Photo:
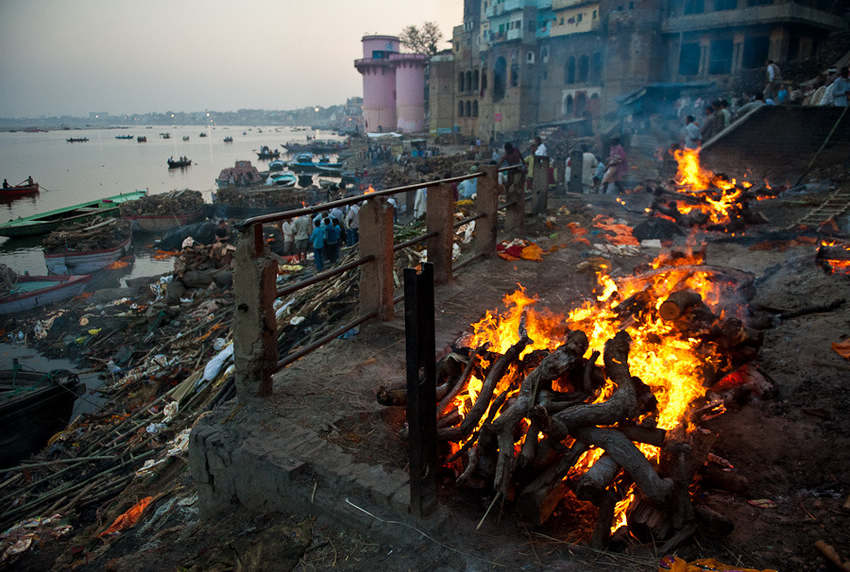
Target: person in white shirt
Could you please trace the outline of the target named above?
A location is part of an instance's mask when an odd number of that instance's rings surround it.
[[[698,149],[701,144],[701,131],[698,125],[696,124],[695,119],[691,114],[686,117],[686,124],[683,130],[684,147],[688,149]]]
[[[534,155],[540,157],[548,157],[548,150],[538,135],[534,140]]]
[[[846,66],[841,69],[840,75],[834,80],[831,86],[832,88],[832,101],[834,106],[841,107],[848,107],[848,95],[850,95],[850,69]]]
[[[764,91],[765,100],[770,99],[775,99],[777,94],[779,83],[781,79],[781,71],[777,64],[772,60],[768,60],[767,69],[766,67],[767,84]]]
[[[309,242],[310,236],[312,230],[310,217],[307,215],[303,215],[296,218],[294,222],[294,244],[295,252],[298,256],[300,261],[306,260],[307,253],[310,246]]]
[[[285,219],[281,225],[281,228],[283,236],[283,254],[287,256],[293,254],[294,243],[295,225],[292,219]]]
[[[349,247],[357,243],[359,239],[359,207],[356,203],[349,207],[345,217],[344,223],[346,228],[346,242]]]
[[[419,219],[425,216],[427,209],[427,187],[416,189],[414,205],[414,218]]]

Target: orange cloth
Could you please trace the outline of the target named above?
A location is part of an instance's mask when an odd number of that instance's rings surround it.
[[[850,359],[850,338],[841,342],[832,342],[832,349],[842,357],[846,359]]]
[[[680,558],[672,556],[665,556],[659,563],[658,572],[778,572],[773,569],[766,569],[762,570],[750,568],[744,568],[723,563],[712,558],[708,558],[695,560],[689,563]]]
[[[155,497],[149,496],[139,501],[129,509],[117,517],[109,527],[98,535],[100,537],[115,534],[132,527],[139,521],[144,511]]]

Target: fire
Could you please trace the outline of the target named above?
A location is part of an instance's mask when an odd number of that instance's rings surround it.
[[[701,167],[699,157],[699,150],[692,149],[674,150],[674,157],[678,164],[678,168],[675,180],[679,191],[699,198],[707,204],[695,204],[684,202],[679,202],[678,207],[681,212],[686,214],[694,210],[699,210],[707,214],[712,224],[722,224],[728,222],[731,218],[731,211],[736,208],[744,190],[752,185],[746,182],[738,183],[736,179],[726,180],[710,171]],[[715,187],[721,191],[717,197],[711,196],[707,191]]]
[[[632,338],[629,361],[630,372],[649,386],[657,401],[656,427],[667,430],[689,430],[688,412],[691,404],[706,395],[707,367],[718,370],[725,364],[721,353],[703,340],[692,339],[677,331],[674,323],[662,320],[657,310],[670,294],[686,288],[698,293],[713,312],[721,302],[722,288],[705,272],[695,271],[691,265],[703,263],[702,254],[660,258],[652,265],[659,270],[615,280],[603,269],[597,275],[599,293],[595,299],[562,315],[537,305],[538,299],[529,295],[523,286],[504,297],[505,310],[498,312],[489,312],[479,321],[472,325],[473,333],[469,342],[469,347],[480,347],[486,343],[491,351],[503,354],[526,333],[532,341],[525,349],[523,355],[539,349],[553,350],[560,345],[567,330],[581,330],[587,335],[589,343],[588,355],[594,350],[603,352],[605,342],[624,329]],[[482,387],[481,380],[473,376],[468,388],[457,396],[452,404],[463,416],[470,409]],[[604,452],[593,447],[574,466],[568,478],[589,468]],[[633,486],[616,508],[615,528],[625,524],[626,510],[636,496]],[[495,394],[518,389],[520,378],[509,372],[500,383]],[[638,443],[639,448],[649,460],[658,461],[660,448]],[[609,381],[596,398],[596,402],[606,400],[617,388]],[[644,307],[624,313],[622,304],[635,305],[635,300],[645,300]],[[458,450],[460,444],[452,444],[453,451]]]
[[[369,194],[375,193],[376,192],[372,185],[370,184],[368,188],[363,192],[364,195]]]
[[[124,259],[120,259],[113,262],[106,267],[106,270],[114,270],[121,269],[125,268],[129,266],[130,262]]]

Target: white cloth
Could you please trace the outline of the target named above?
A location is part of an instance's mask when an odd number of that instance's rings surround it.
[[[837,77],[831,85],[832,89],[832,105],[840,107],[847,107],[848,103],[848,94],[850,91],[850,79],[846,79],[842,77]]]
[[[295,224],[289,218],[281,223],[281,228],[284,242],[291,242],[294,240],[295,228]]]
[[[691,149],[698,149],[701,138],[700,128],[694,121],[685,126],[684,130],[684,143],[686,148]]]
[[[311,232],[310,219],[307,215],[303,215],[295,219],[294,224],[295,229],[294,232],[294,240],[305,240],[309,238]]]
[[[773,82],[781,77],[781,72],[778,66],[774,63],[768,65],[767,69],[767,73],[768,81]]]
[[[535,149],[534,156],[547,157],[548,155],[548,150],[543,142]]]
[[[427,188],[421,188],[416,190],[414,206],[414,218],[421,218],[425,216],[427,208]]]
[[[582,156],[582,167],[581,180],[586,192],[593,187],[593,178],[599,162],[593,153],[589,152],[584,152]],[[565,174],[565,180],[568,184],[572,175],[572,169],[569,157],[566,161]]]
[[[359,207],[355,204],[350,206],[348,211],[345,217],[345,224],[347,228],[354,229],[359,229]]]

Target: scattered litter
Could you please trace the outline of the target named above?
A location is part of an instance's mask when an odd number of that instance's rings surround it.
[[[777,503],[775,501],[768,499],[751,499],[746,502],[755,507],[765,509],[772,509],[777,507]]]
[[[669,555],[662,558],[659,563],[658,572],[704,572],[708,571],[717,572],[778,572],[773,569],[763,569],[743,568],[736,565],[726,564],[712,558],[699,559],[689,562],[675,556]]]
[[[519,260],[542,261],[543,249],[535,243],[524,239],[517,238],[511,241],[502,241],[497,246],[497,252],[498,256],[506,260],[513,261]]]
[[[290,319],[289,324],[290,322],[290,325],[296,326],[304,322],[306,318],[302,316],[294,316],[294,317]]]
[[[126,529],[133,527],[140,519],[145,510],[154,499],[151,495],[142,499],[125,512],[118,516],[109,527],[97,536],[102,537],[117,534]]]

